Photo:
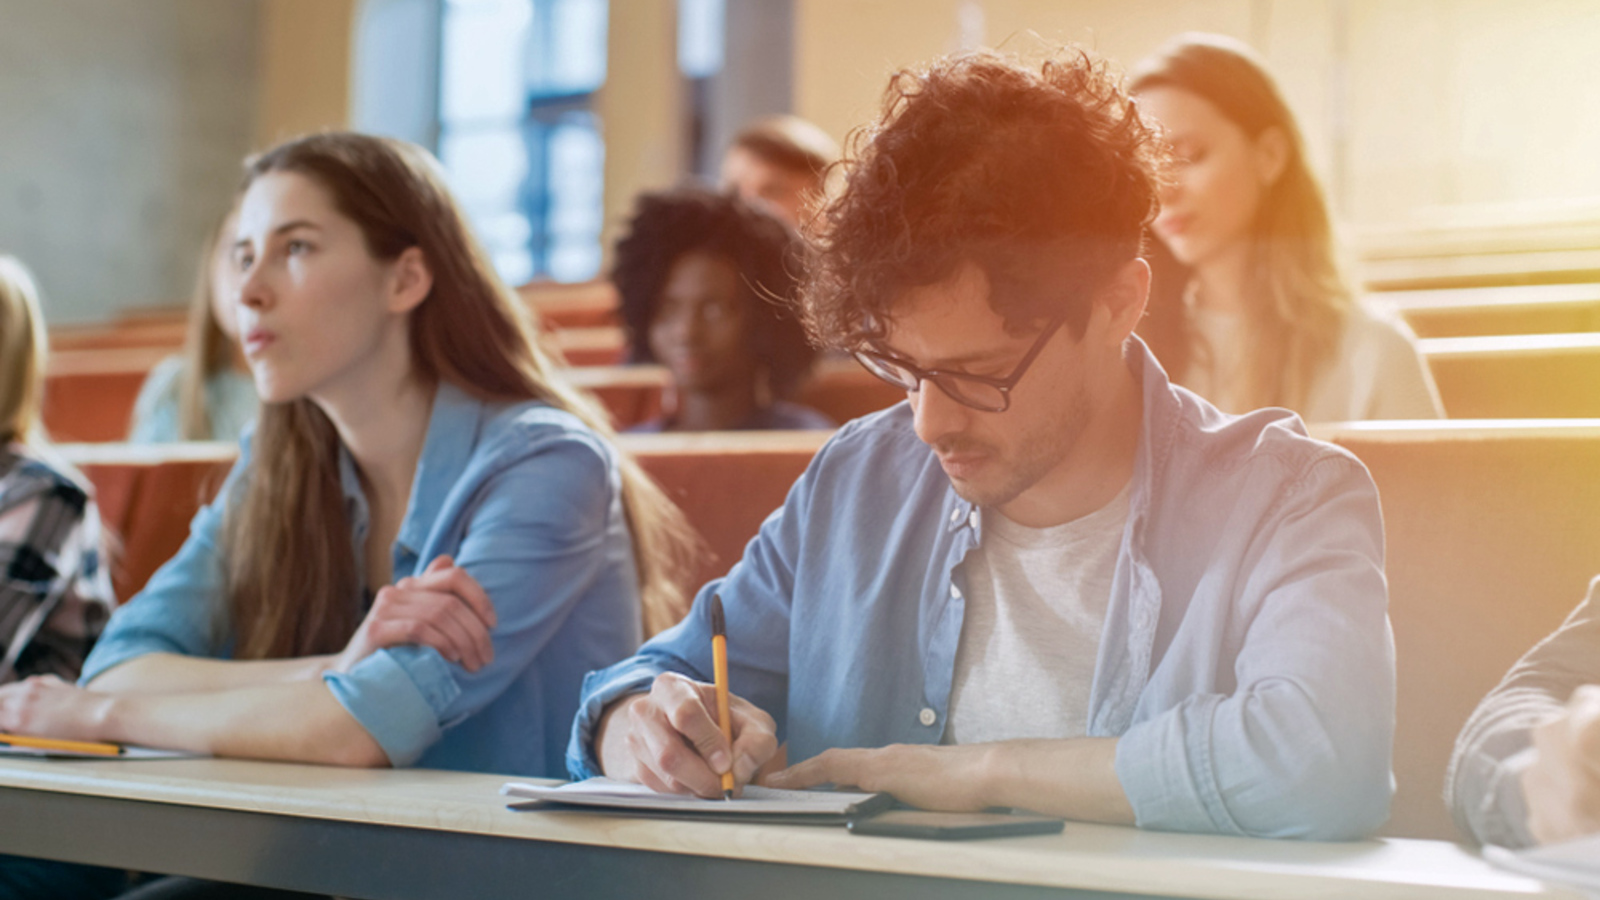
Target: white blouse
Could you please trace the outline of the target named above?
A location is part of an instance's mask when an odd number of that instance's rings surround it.
[[[1437,419],[1445,416],[1437,388],[1408,327],[1394,314],[1365,301],[1352,307],[1337,354],[1316,378],[1303,409],[1296,410],[1307,423],[1382,419]],[[1242,314],[1190,307],[1190,316],[1197,335],[1206,345],[1179,381],[1227,412],[1243,413],[1248,355]]]

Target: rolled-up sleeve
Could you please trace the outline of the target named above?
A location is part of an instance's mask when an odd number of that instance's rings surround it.
[[[1582,685],[1600,683],[1600,577],[1591,581],[1587,596],[1557,631],[1536,645],[1515,664],[1500,684],[1481,701],[1458,737],[1445,786],[1446,801],[1460,830],[1477,842],[1522,848],[1535,843],[1527,825],[1527,812],[1521,788],[1521,773],[1532,763],[1531,734],[1535,727],[1561,714],[1573,691]]]
[[[534,661],[596,582],[611,553],[622,552],[607,533],[621,515],[619,472],[597,437],[586,433],[548,429],[517,433],[491,464],[493,471],[450,500],[441,520],[462,519],[462,535],[454,561],[482,587],[495,607],[498,623],[491,633],[494,659],[476,673],[448,662],[434,648],[408,644],[377,652],[345,673],[327,673],[323,679],[339,702],[379,743],[395,767],[413,764],[444,732],[500,697]],[[624,605],[636,610],[637,598],[629,595]]]
[[[400,650],[386,649],[375,652],[352,667],[349,672],[325,674],[324,680],[337,701],[355,718],[384,751],[393,767],[412,765],[442,734],[441,717],[460,692],[448,665],[438,654],[417,654],[402,662]]]
[[[216,500],[202,507],[192,520],[188,537],[177,554],[155,572],[142,590],[114,612],[103,634],[85,661],[79,684],[87,684],[109,669],[131,659],[151,653],[167,653],[197,656],[224,657],[231,652],[229,618],[225,597],[223,557],[220,544],[225,499],[233,494],[248,468],[247,446],[233,467]]]
[[[1115,768],[1141,828],[1315,839],[1353,839],[1372,833],[1387,817],[1393,786],[1391,764],[1395,709],[1395,667],[1383,567],[1383,538],[1376,490],[1364,469],[1352,459],[1330,456],[1313,465],[1258,528],[1238,596],[1242,641],[1234,666],[1235,689],[1231,694],[1201,693],[1129,728],[1119,741]]]

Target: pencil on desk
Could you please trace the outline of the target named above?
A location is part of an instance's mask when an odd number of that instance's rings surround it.
[[[106,743],[44,738],[0,733],[0,743],[18,747],[54,751],[110,756],[118,756],[123,754],[123,748],[115,744]]]
[[[718,594],[712,594],[711,603],[713,657],[714,677],[719,725],[729,746],[729,769],[721,775],[724,800],[732,800],[735,785],[733,771],[731,719],[728,680],[727,644],[723,608]]]

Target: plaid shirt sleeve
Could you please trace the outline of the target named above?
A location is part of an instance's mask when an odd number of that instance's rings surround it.
[[[114,601],[108,573],[102,564],[99,515],[84,489],[41,462],[6,452],[0,479],[0,684],[36,674],[51,674],[73,681],[109,616]]]

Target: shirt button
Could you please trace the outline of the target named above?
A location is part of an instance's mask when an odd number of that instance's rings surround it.
[[[952,510],[950,518],[950,523],[953,524],[958,523],[962,516],[960,508],[957,508]]]
[[[973,528],[978,528],[980,521],[979,511],[975,508],[968,517],[968,523]]]
[[[927,726],[933,726],[937,720],[937,713],[931,708],[923,708],[919,714],[919,720],[922,725]]]
[[[954,599],[958,600],[962,598],[962,593],[957,585],[952,584],[950,588],[950,596]]]

